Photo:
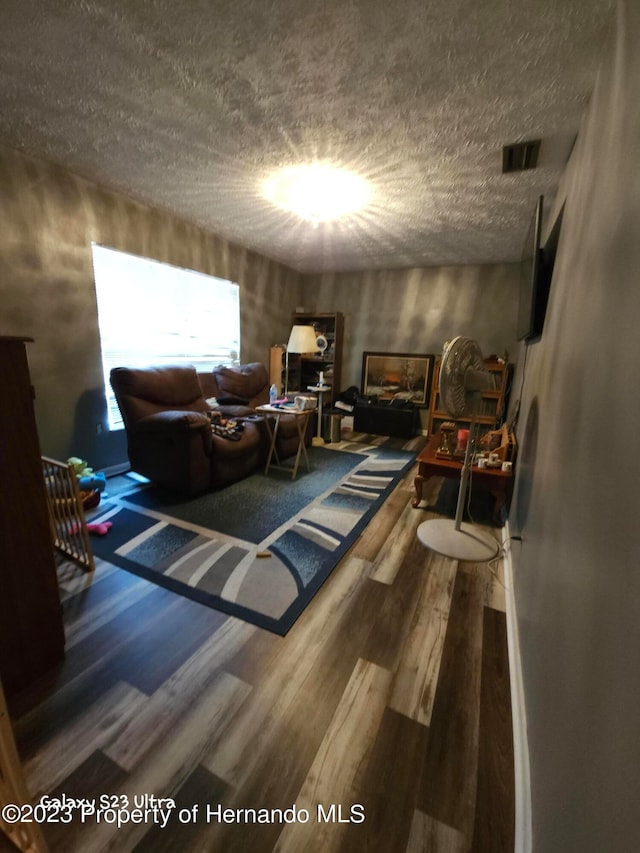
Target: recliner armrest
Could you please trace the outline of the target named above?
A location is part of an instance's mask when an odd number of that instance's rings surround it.
[[[210,418],[205,414],[201,412],[165,410],[147,416],[137,421],[129,431],[137,433],[154,433],[170,431],[174,432],[205,429],[210,431]]]

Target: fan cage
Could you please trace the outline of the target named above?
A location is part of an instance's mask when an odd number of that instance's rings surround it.
[[[439,393],[443,407],[448,414],[455,419],[473,414],[475,404],[479,397],[478,391],[469,387],[468,378],[470,370],[474,374],[487,372],[480,348],[476,341],[467,337],[459,336],[446,346],[440,367],[439,380]]]

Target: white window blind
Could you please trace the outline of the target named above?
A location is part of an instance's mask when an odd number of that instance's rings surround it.
[[[232,365],[239,361],[240,343],[239,287],[236,283],[92,244],[104,381],[110,429],[122,429],[123,423],[109,380],[111,368],[118,366],[136,367],[159,366],[165,364],[191,364],[199,370],[209,370],[218,365]]]

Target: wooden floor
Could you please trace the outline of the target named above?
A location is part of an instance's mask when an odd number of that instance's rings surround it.
[[[405,478],[284,639],[207,608],[100,561],[92,578],[66,563],[60,570],[67,634],[67,659],[45,698],[26,711],[34,697],[25,696],[13,722],[29,788],[34,795],[98,799],[97,805],[134,808],[143,794],[174,798],[176,806],[166,827],[154,825],[152,808],[145,822],[114,826],[115,811],[106,808],[97,816],[75,812],[72,823],[47,823],[42,829],[53,851],[304,851],[434,851],[512,851],[514,834],[513,759],[504,593],[500,567],[458,563],[428,551],[416,540],[415,527],[429,516],[441,481],[429,482],[420,509],[411,508],[415,467]]]

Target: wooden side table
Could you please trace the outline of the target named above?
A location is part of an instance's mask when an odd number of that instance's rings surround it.
[[[256,407],[256,412],[273,417],[276,425],[272,426],[271,417],[265,417],[265,423],[270,437],[270,446],[265,467],[265,475],[272,468],[288,471],[291,469],[282,465],[276,450],[276,440],[280,419],[284,415],[293,415],[295,419],[298,435],[298,446],[291,477],[292,481],[296,477],[301,457],[304,456],[307,470],[311,471],[305,444],[305,435],[309,419],[316,411],[316,408],[303,410],[284,408],[268,405]],[[276,464],[272,464],[272,459],[275,455]]]
[[[436,453],[441,437],[436,433],[417,457],[419,469],[414,481],[416,496],[412,501],[412,506],[417,509],[422,499],[422,491],[423,485],[431,476],[439,476],[447,478],[460,480],[463,462],[453,458],[447,459],[437,457]],[[494,523],[502,525],[502,509],[505,503],[507,491],[511,484],[513,477],[513,471],[504,472],[499,468],[487,468],[481,469],[474,465],[472,469],[472,482],[476,485],[486,488],[495,498],[493,513]]]

